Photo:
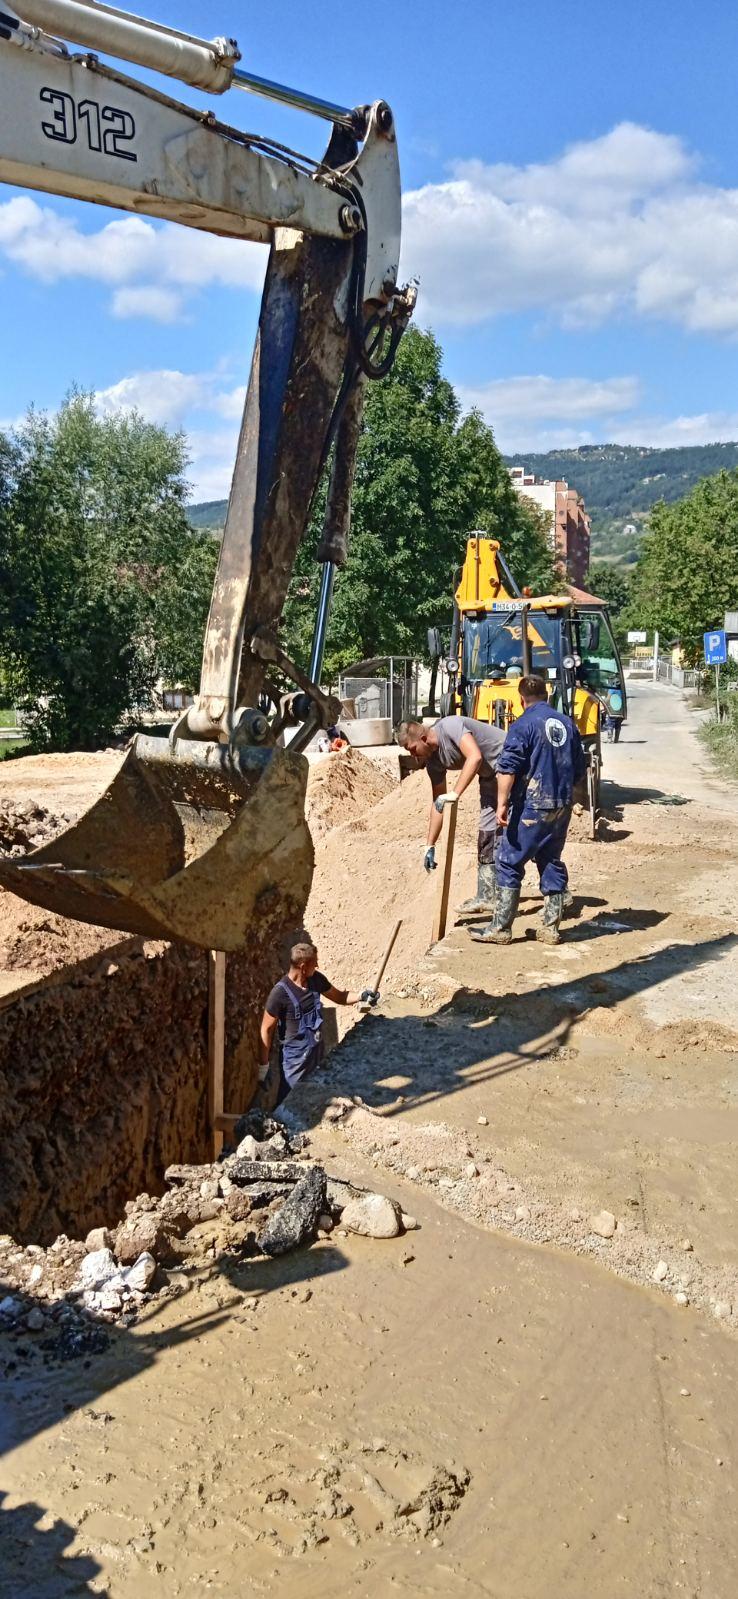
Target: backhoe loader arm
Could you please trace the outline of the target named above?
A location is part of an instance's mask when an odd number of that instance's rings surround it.
[[[415,290],[397,287],[402,206],[394,117],[384,101],[351,110],[243,71],[235,40],[202,40],[91,0],[18,0],[19,11],[0,0],[0,181],[94,202],[270,246],[260,317],[205,640],[199,694],[171,732],[169,754],[162,740],[137,738],[110,791],[72,830],[25,861],[0,862],[0,882],[35,902],[91,922],[225,949],[239,947],[255,915],[263,931],[302,913],[312,855],[303,815],[305,769],[298,756],[275,750],[275,736],[288,722],[303,721],[290,750],[299,750],[336,706],[317,691],[334,573],[346,558],[352,480],[366,380],[385,375],[414,305]],[[191,108],[97,60],[96,50],[218,94],[233,85],[308,110],[334,124],[325,156],[314,161]],[[283,701],[271,727],[261,708],[266,673],[274,660],[292,665],[273,639],[322,473],[332,463],[319,553],[325,571],[309,671],[292,669],[301,691]]]

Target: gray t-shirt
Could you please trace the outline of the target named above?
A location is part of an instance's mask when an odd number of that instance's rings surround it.
[[[439,719],[432,728],[438,739],[438,748],[426,765],[426,769],[434,786],[442,781],[446,771],[459,769],[464,765],[465,757],[460,748],[460,741],[466,731],[471,733],[478,745],[483,757],[479,773],[480,780],[488,780],[494,776],[497,761],[504,745],[505,733],[498,727],[464,716],[450,716]]]

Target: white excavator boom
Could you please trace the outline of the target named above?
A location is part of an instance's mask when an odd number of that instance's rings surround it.
[[[21,0],[20,13],[0,0],[0,181],[92,202],[270,246],[257,338],[205,640],[199,693],[166,740],[137,737],[109,792],[61,838],[23,860],[0,861],[0,883],[34,902],[80,919],[150,936],[182,938],[207,948],[239,949],[258,924],[260,937],[277,937],[287,921],[302,914],[312,869],[312,850],[304,819],[305,768],[298,751],[341,710],[318,686],[334,575],[346,559],[353,467],[360,430],[364,382],[386,374],[414,304],[414,290],[398,288],[401,194],[394,118],[384,101],[351,110],[244,72],[235,40],[201,40],[91,0]],[[191,108],[97,59],[97,50],[214,93],[238,86],[314,113],[334,125],[325,155],[314,161]],[[306,529],[320,478],[331,461],[320,560],[323,565],[321,600],[308,671],[288,659],[275,636],[300,540]],[[266,675],[274,668],[300,691],[279,695]],[[276,741],[287,725],[298,726],[288,753]]]

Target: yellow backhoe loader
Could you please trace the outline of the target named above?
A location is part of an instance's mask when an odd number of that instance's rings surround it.
[[[446,664],[450,685],[441,707],[445,714],[461,713],[506,728],[523,712],[518,689],[519,677],[533,672],[547,680],[551,702],[573,719],[581,735],[587,756],[586,792],[579,797],[588,805],[592,837],[596,836],[600,800],[601,730],[608,713],[624,719],[627,707],[623,670],[606,607],[599,602],[577,603],[568,595],[535,596],[522,593],[508,568],[497,541],[477,532],[470,536],[455,598],[451,641]],[[443,653],[436,628],[429,632],[431,654]]]
[[[228,951],[243,946],[254,923],[276,933],[302,911],[312,875],[312,846],[303,814],[307,765],[301,751],[317,729],[336,722],[341,706],[318,688],[334,575],[346,559],[351,487],[365,381],[385,376],[413,308],[416,290],[398,288],[401,194],[395,122],[385,101],[350,109],[254,75],[242,68],[234,39],[203,40],[92,0],[17,0],[20,10],[0,0],[0,181],[110,206],[270,247],[265,284],[230,498],[206,633],[199,693],[166,739],[137,736],[107,793],[70,830],[26,858],[0,862],[0,884],[38,905],[94,924]],[[217,95],[235,87],[299,108],[333,124],[327,150],[317,161],[236,127],[123,73],[97,52]],[[324,569],[311,660],[305,671],[283,654],[276,633],[299,543],[329,458],[331,462],[323,536],[318,553]],[[295,691],[269,692],[274,669]],[[298,728],[287,751],[277,742],[286,727]]]

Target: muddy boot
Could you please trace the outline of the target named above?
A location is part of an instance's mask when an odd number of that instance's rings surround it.
[[[565,916],[572,914],[574,903],[574,897],[569,887],[564,889],[562,898],[563,902],[563,910],[562,914]]]
[[[556,893],[552,893],[544,897],[544,903],[542,919],[536,931],[537,940],[544,943],[554,945],[560,941],[559,927],[564,908],[564,891]]]
[[[512,926],[518,907],[520,895],[519,889],[512,889],[498,886],[495,911],[492,921],[484,928],[472,931],[471,937],[476,941],[501,945],[509,944],[512,939]]]
[[[496,900],[496,882],[495,869],[492,864],[478,864],[478,882],[476,895],[462,903],[458,908],[456,912],[457,919],[462,920],[479,915],[494,915]]]

